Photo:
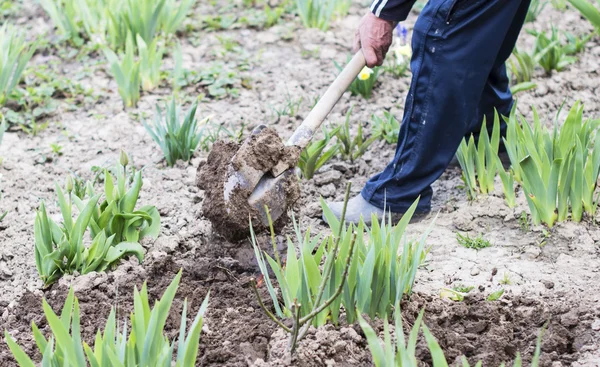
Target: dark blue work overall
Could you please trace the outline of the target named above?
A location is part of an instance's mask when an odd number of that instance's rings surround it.
[[[362,190],[362,196],[375,206],[402,213],[421,195],[417,211],[426,212],[430,210],[432,193],[431,184],[441,176],[451,161],[463,137],[479,131],[484,116],[493,122],[494,107],[501,114],[508,115],[513,103],[505,66],[505,62],[513,50],[526,16],[530,0],[430,0],[423,9],[415,24],[412,39],[411,84],[407,97],[395,157],[383,172],[372,177]],[[374,14],[383,19],[398,21],[405,20],[415,0],[375,0],[371,8]]]

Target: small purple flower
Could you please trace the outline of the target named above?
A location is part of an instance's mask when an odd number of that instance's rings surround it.
[[[401,41],[401,44],[406,44],[407,42],[408,32],[407,28],[400,23],[395,27],[397,37],[399,37]]]

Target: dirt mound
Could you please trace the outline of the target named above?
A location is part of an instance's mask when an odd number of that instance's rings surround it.
[[[276,326],[264,315],[249,285],[250,273],[244,273],[237,263],[205,258],[177,262],[168,256],[162,256],[147,267],[147,271],[143,273],[129,263],[123,264],[117,272],[109,273],[105,282],[76,291],[80,304],[82,338],[88,343],[93,342],[96,330],[104,326],[111,307],[117,305],[118,320],[125,320],[133,309],[133,286],[140,288],[146,278],[151,305],[160,297],[180,268],[185,268],[165,329],[170,341],[177,337],[183,303],[186,297],[191,306],[188,312],[188,324],[192,322],[201,303],[210,290],[210,302],[201,336],[197,366],[244,366],[258,358],[265,358],[270,337]],[[31,333],[31,320],[36,323],[44,335],[49,336],[50,330],[43,313],[41,297],[27,291],[18,301],[3,327],[7,329],[28,354],[37,360],[41,359]],[[68,291],[67,286],[56,284],[44,292],[44,296],[55,311],[60,311]],[[2,340],[0,350],[0,366],[7,367],[18,366]],[[79,278],[74,278],[74,288],[78,288]],[[266,292],[262,296],[265,301],[269,299]]]
[[[141,286],[143,279],[148,278],[148,291],[152,302],[159,297],[181,267],[185,269],[165,330],[171,340],[177,336],[182,305],[185,298],[191,303],[190,322],[202,300],[210,290],[210,303],[200,341],[199,366],[324,366],[333,363],[344,366],[371,366],[371,358],[363,333],[357,325],[335,327],[330,325],[310,332],[299,346],[297,354],[291,359],[286,351],[287,335],[280,330],[262,312],[248,284],[254,270],[231,259],[200,258],[181,260],[156,255],[143,273],[134,262],[125,263],[113,273],[96,275],[104,281],[94,281],[94,276],[74,278],[73,284],[80,302],[83,339],[89,342],[93,339],[95,330],[104,325],[111,306],[117,305],[119,320],[125,319],[132,309],[132,289],[134,285]],[[425,308],[425,322],[438,340],[450,363],[465,354],[471,363],[482,360],[485,366],[498,366],[502,362],[511,362],[518,351],[528,363],[533,353],[537,336],[544,323],[550,320],[542,345],[542,366],[549,366],[556,361],[568,366],[577,359],[579,349],[591,342],[591,321],[595,316],[588,311],[580,310],[574,302],[554,300],[550,303],[521,297],[504,297],[498,301],[490,302],[479,296],[467,297],[464,302],[454,302],[420,294],[416,294],[402,305],[403,320],[407,330],[412,326],[421,309]],[[40,358],[31,335],[30,322],[34,321],[46,336],[50,332],[42,312],[40,296],[27,292],[12,309],[4,325],[29,355]],[[44,295],[55,310],[62,306],[68,290],[67,285],[59,283],[47,290]],[[417,357],[425,364],[431,364],[430,356],[424,340],[420,340],[417,350]],[[0,348],[0,366],[17,366],[7,348]],[[378,331],[383,329],[381,320],[376,320],[373,324]],[[263,300],[270,300],[263,288]]]
[[[226,182],[230,173],[228,169],[231,160],[241,147],[237,143],[219,141],[214,144],[205,164],[197,168],[197,186],[206,191],[202,207],[204,216],[211,221],[216,232],[231,240],[236,240],[247,238],[249,234],[249,216],[253,217],[253,225],[256,233],[266,229],[258,219],[258,211],[247,203],[252,190],[236,185],[230,193],[230,205],[226,206],[224,195]],[[289,161],[295,164],[298,156],[297,148],[291,147],[285,147],[274,130],[266,128],[259,134],[250,136],[247,143],[242,145],[244,151],[237,155],[237,160],[233,165],[236,170],[240,169],[239,163],[240,159],[253,168],[262,171],[268,171],[280,161]],[[290,209],[299,198],[299,184],[296,175],[289,175],[285,183],[285,206]],[[274,224],[277,229],[282,228],[289,221],[285,212]]]

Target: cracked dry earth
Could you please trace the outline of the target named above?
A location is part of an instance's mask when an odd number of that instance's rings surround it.
[[[169,338],[176,335],[179,321],[175,319],[186,296],[195,311],[210,288],[211,297],[199,352],[198,366],[368,366],[372,364],[363,333],[356,325],[328,326],[311,332],[292,359],[284,353],[286,338],[261,311],[249,287],[249,279],[258,273],[249,241],[233,243],[216,236],[201,210],[205,194],[195,186],[196,167],[206,161],[207,153],[198,151],[191,163],[165,167],[160,151],[142,127],[138,116],[151,116],[156,102],[170,96],[168,88],[144,95],[137,109],[124,112],[114,83],[98,55],[93,55],[88,77],[80,81],[101,96],[95,103],[73,110],[63,108],[50,119],[50,126],[35,137],[9,130],[0,146],[1,208],[10,212],[0,224],[0,329],[7,329],[30,354],[39,358],[29,329],[32,320],[45,332],[49,330],[41,310],[42,296],[55,308],[60,306],[72,285],[81,303],[83,336],[89,341],[97,327],[103,324],[112,305],[117,305],[121,316],[131,311],[131,289],[147,280],[151,298],[158,298],[180,267],[185,270],[167,328]],[[600,366],[600,252],[598,218],[587,218],[581,223],[561,223],[548,232],[539,227],[524,228],[519,219],[528,209],[520,191],[516,209],[505,207],[498,182],[495,194],[469,203],[457,169],[450,168],[434,186],[435,194],[433,213],[407,230],[416,237],[435,220],[428,242],[431,247],[424,267],[418,272],[414,296],[403,304],[404,325],[411,326],[420,310],[425,307],[425,320],[452,363],[463,353],[472,363],[482,359],[486,366],[498,366],[502,361],[511,362],[518,350],[529,362],[541,327],[549,322],[543,338],[541,366]],[[287,138],[308,112],[313,99],[324,91],[334,74],[333,61],[346,61],[356,25],[366,8],[355,1],[348,16],[333,23],[328,32],[304,29],[296,19],[265,30],[241,28],[213,32],[197,31],[203,41],[195,42],[181,35],[185,68],[199,70],[219,59],[231,68],[244,63],[253,88],[241,88],[238,98],[206,99],[200,104],[199,114],[237,126],[247,123],[247,131],[264,122],[274,126],[282,138]],[[143,265],[129,259],[111,273],[67,277],[45,290],[38,279],[33,254],[33,226],[35,211],[44,199],[53,218],[59,218],[53,185],[71,171],[86,179],[94,177],[91,168],[115,163],[121,148],[130,153],[134,166],[145,169],[140,204],[156,204],[163,222],[159,239],[142,243],[148,251]],[[532,104],[549,123],[563,102],[584,101],[587,116],[600,117],[598,61],[600,57],[600,41],[596,36],[576,63],[550,76],[538,70],[534,78],[538,88],[519,94],[519,111],[530,118]],[[395,147],[379,142],[353,164],[335,158],[310,180],[302,182],[302,193],[296,216],[304,230],[327,231],[320,219],[318,199],[341,200],[346,181],[352,181],[354,193],[393,156]],[[366,123],[372,114],[386,109],[400,117],[410,78],[397,79],[383,74],[370,101],[345,94],[328,119],[330,125],[341,122],[347,110],[353,105],[352,123]],[[525,29],[548,30],[548,23],[580,35],[593,29],[570,8],[562,14],[548,5],[538,19]],[[35,35],[51,31],[51,24],[37,4],[28,4],[15,21]],[[51,53],[34,55],[32,67],[54,61],[61,61],[60,73],[69,78],[84,70],[82,64]],[[458,246],[455,233],[481,234],[494,245],[478,251]],[[298,116],[275,118],[271,108],[283,105],[287,94],[303,100]],[[213,51],[219,47],[218,36],[243,40],[240,53],[228,54],[222,61]],[[459,284],[475,287],[462,303],[440,298],[441,291]],[[199,1],[189,24],[198,22],[197,16],[229,11],[223,1],[212,5]],[[0,342],[0,366],[17,366],[4,343]],[[485,301],[486,296],[502,287],[506,293],[496,302]],[[422,340],[417,349],[424,366],[431,362]],[[530,48],[534,38],[524,31],[518,45]],[[50,143],[63,144],[63,156],[52,156]],[[194,98],[202,87],[189,87],[182,92]],[[285,249],[284,234],[292,231],[287,227],[277,241]],[[417,16],[413,12],[406,23],[410,29]],[[375,328],[382,330],[381,321],[373,321]]]

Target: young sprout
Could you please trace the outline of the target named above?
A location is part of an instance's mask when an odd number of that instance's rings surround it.
[[[478,234],[476,238],[471,238],[468,234],[464,235],[457,233],[456,238],[460,245],[466,248],[478,250],[492,246],[489,240],[484,239],[482,234]]]
[[[204,316],[208,307],[209,294],[207,294],[190,326],[187,331],[187,319],[188,301],[184,299],[177,342],[169,340],[164,329],[181,277],[181,270],[151,308],[146,282],[139,291],[134,286],[134,309],[130,315],[131,331],[127,329],[128,321],[118,321],[114,307],[112,308],[103,330],[97,330],[95,342],[90,345],[82,341],[79,302],[71,287],[59,317],[44,298],[43,310],[52,335],[47,340],[35,323],[32,323],[33,337],[42,357],[41,366],[81,367],[86,366],[121,366],[125,367],[144,366],[175,366],[180,367],[196,365],[199,346],[199,339],[202,328]],[[5,338],[10,350],[20,366],[36,366],[31,359],[5,330]],[[174,344],[177,343],[177,354],[173,356]]]

